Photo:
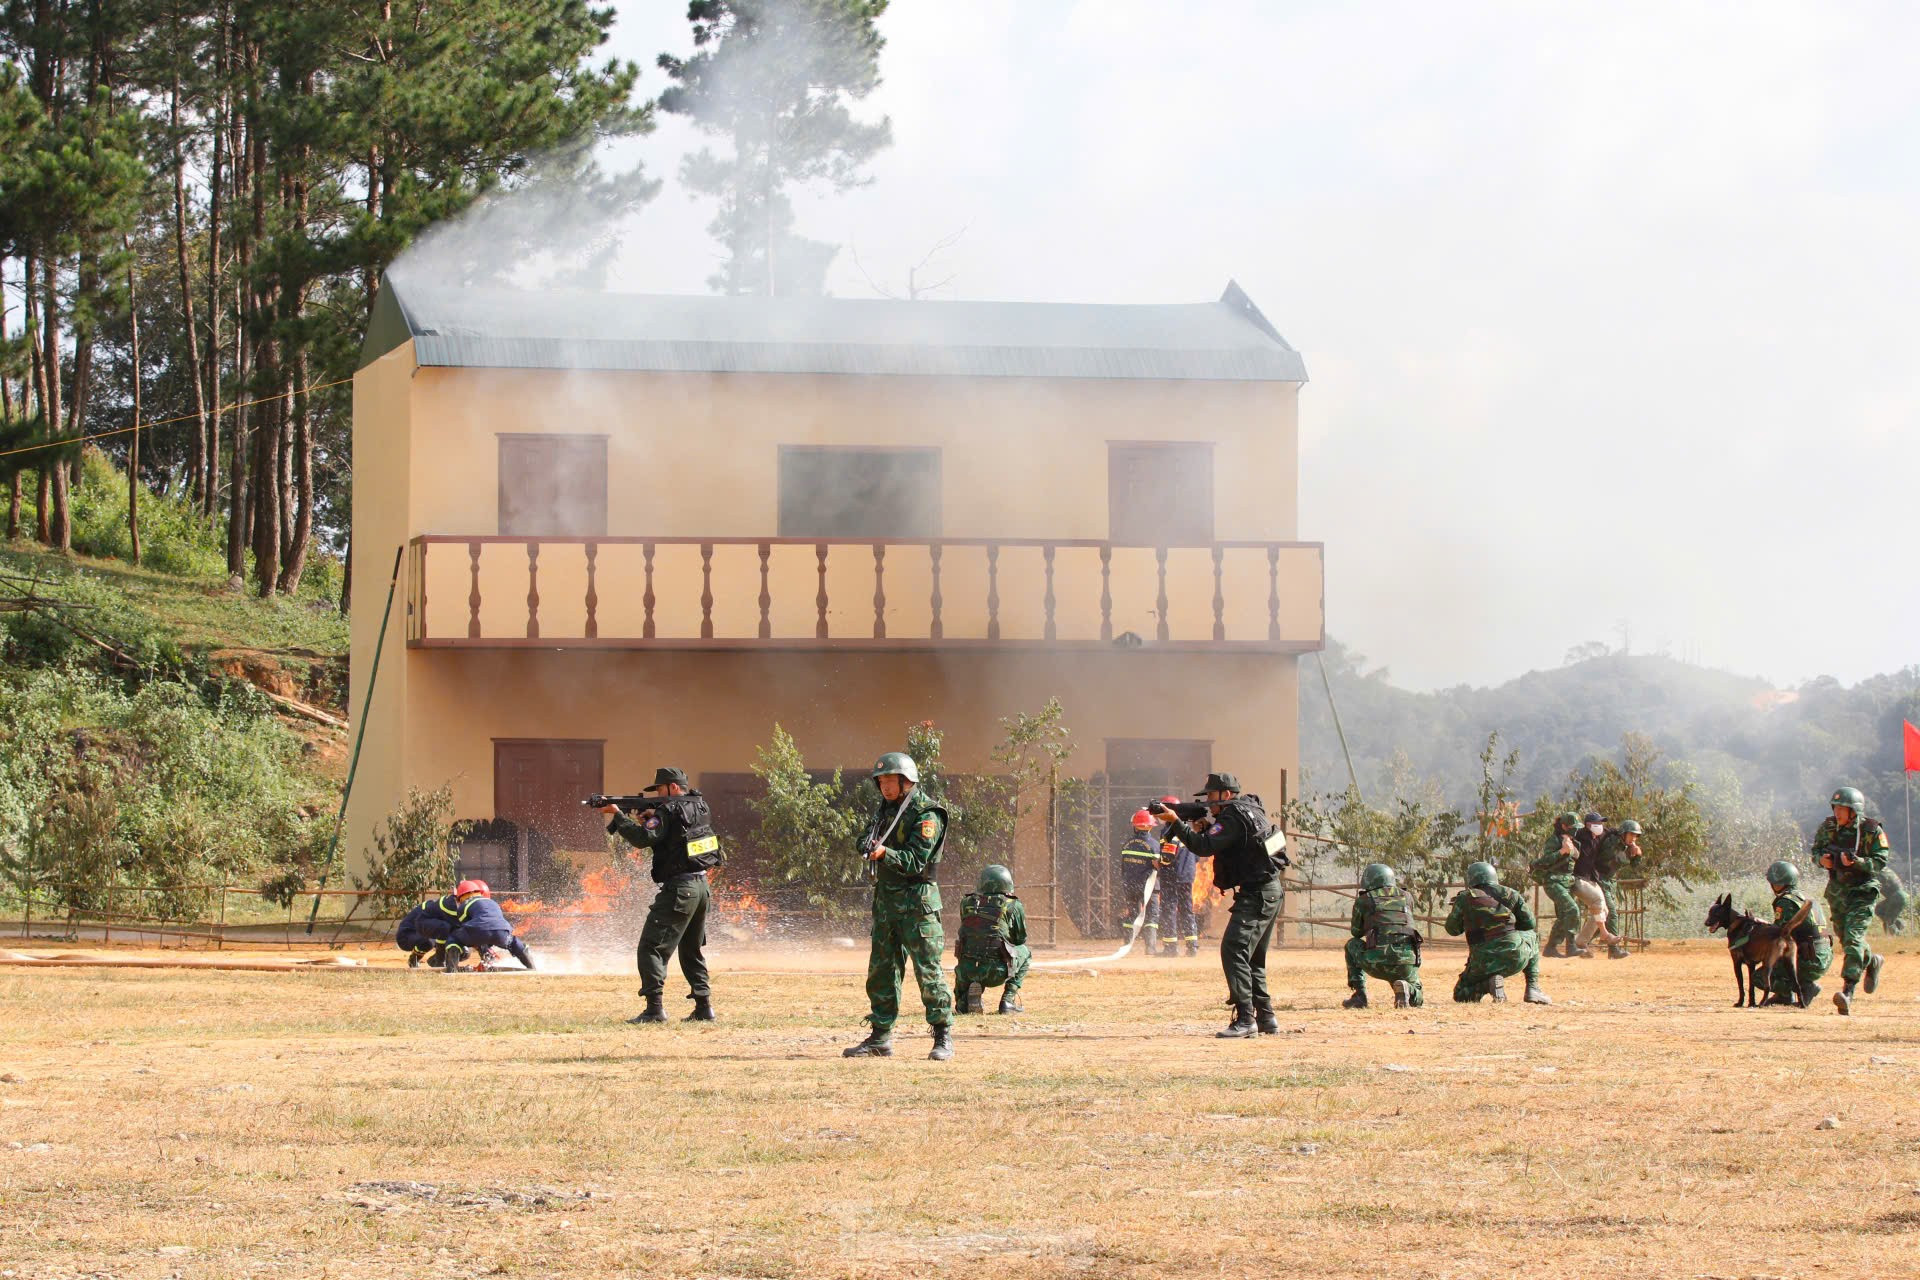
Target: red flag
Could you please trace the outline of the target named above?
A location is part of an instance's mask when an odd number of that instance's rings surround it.
[[[1920,772],[1920,728],[1909,722],[1903,720],[1904,736],[1904,769],[1909,772]]]

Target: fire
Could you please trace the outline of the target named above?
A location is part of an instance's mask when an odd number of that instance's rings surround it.
[[[1191,893],[1191,903],[1196,916],[1204,915],[1208,911],[1214,890],[1213,861],[1209,859],[1196,859],[1196,871]]]
[[[632,888],[633,878],[618,868],[609,866],[588,873],[581,880],[582,893],[577,902],[561,907],[531,897],[502,900],[501,906],[522,937],[531,940],[550,941],[567,936],[586,923],[613,913]]]
[[[771,911],[755,894],[744,888],[736,889],[722,881],[720,873],[716,871],[708,875],[713,887],[713,910],[718,916],[758,938],[767,935],[771,919]]]

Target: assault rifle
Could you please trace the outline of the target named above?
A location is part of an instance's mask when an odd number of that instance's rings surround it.
[[[1207,804],[1196,802],[1182,802],[1170,805],[1158,799],[1149,799],[1143,806],[1149,813],[1157,815],[1171,814],[1178,817],[1183,821],[1190,822],[1209,814],[1210,808]]]
[[[594,794],[581,801],[583,806],[599,809],[610,805],[628,813],[638,813],[648,809],[662,807],[676,797],[661,795],[612,795]]]

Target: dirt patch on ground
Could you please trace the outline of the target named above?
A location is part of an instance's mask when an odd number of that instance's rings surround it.
[[[1429,955],[1427,1009],[1347,1012],[1337,952],[1284,952],[1273,965],[1283,1036],[1223,1043],[1218,972],[1198,960],[1033,976],[1023,1016],[963,1018],[953,1063],[926,1062],[927,1034],[911,993],[892,1061],[844,1061],[865,1007],[858,971],[818,972],[797,955],[766,971],[722,957],[715,982],[720,1024],[635,1028],[632,975],[466,979],[380,968],[282,974],[0,970],[0,1242],[16,1277],[331,1276],[702,1277],[1413,1276],[1920,1275],[1920,958],[1903,946],[1857,1014],[1734,1009],[1723,946],[1662,946],[1626,961],[1550,961],[1551,1008],[1448,1002],[1458,952]]]

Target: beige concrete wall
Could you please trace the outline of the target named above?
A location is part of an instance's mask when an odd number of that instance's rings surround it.
[[[588,433],[609,435],[609,534],[768,536],[776,532],[779,445],[919,445],[941,448],[945,536],[1104,539],[1107,535],[1107,441],[1215,441],[1215,538],[1289,540],[1297,537],[1297,385],[1258,382],[731,375],[428,368],[414,382],[413,457],[421,480],[414,498],[417,533],[496,533],[498,433]]]
[[[1071,771],[1086,776],[1103,770],[1107,737],[1212,740],[1215,767],[1235,770],[1246,786],[1277,803],[1282,769],[1298,786],[1298,683],[1293,656],[1122,652],[1078,654],[727,653],[600,651],[406,651],[408,730],[400,783],[428,788],[451,782],[460,817],[492,816],[492,740],[498,738],[605,739],[605,785],[616,792],[644,785],[656,765],[677,764],[692,773],[747,771],[777,722],[793,734],[808,761],[818,767],[863,766],[884,751],[902,747],[906,724],[931,718],[946,731],[946,761],[956,772],[986,771],[1005,715],[1036,710],[1051,696],[1060,696],[1077,748]]]
[[[414,373],[413,348],[410,341],[356,373],[353,391],[353,581],[349,714],[357,731],[366,696],[395,551],[411,537],[410,391]],[[407,619],[403,616],[409,593],[404,562],[379,669],[377,699],[371,704],[341,841],[344,866],[363,868],[375,823],[393,808],[403,793],[407,772],[405,709],[408,705]]]

